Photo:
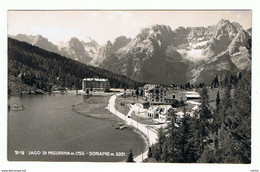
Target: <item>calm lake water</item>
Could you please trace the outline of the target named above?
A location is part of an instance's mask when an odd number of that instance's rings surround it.
[[[25,95],[21,97],[10,97],[8,101],[11,106],[16,103],[25,107],[24,111],[9,111],[8,116],[8,160],[21,161],[19,160],[42,161],[83,161],[108,162],[121,161],[126,159],[131,148],[134,154],[143,151],[145,147],[144,141],[140,135],[129,129],[123,130],[115,130],[115,127],[105,120],[96,119],[82,115],[72,111],[72,105],[83,101],[83,96],[67,95],[53,95]],[[111,156],[111,152],[116,155],[116,152],[122,153],[118,156]],[[60,153],[68,155],[57,155],[59,150]],[[47,155],[43,155],[44,151],[46,151]],[[84,101],[91,101],[91,97],[90,99]]]

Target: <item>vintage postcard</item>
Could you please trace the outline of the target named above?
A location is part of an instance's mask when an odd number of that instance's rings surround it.
[[[251,164],[251,73],[252,57],[251,53],[252,41],[252,10],[246,10],[132,10],[48,10],[42,11],[8,10],[8,122],[7,157],[9,161],[46,161],[93,162],[184,163]]]

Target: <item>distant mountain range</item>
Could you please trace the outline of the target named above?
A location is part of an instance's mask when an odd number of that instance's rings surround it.
[[[127,77],[122,75],[116,74],[112,72],[92,66],[87,65],[65,57],[58,54],[40,48],[8,37],[8,87],[9,95],[14,95],[19,94],[29,89],[40,89],[45,91],[49,91],[56,88],[62,88],[66,87],[72,89],[81,89],[82,83],[82,79],[88,77],[93,77],[98,76],[101,78],[105,78],[109,79],[111,88],[133,88],[144,85],[144,83],[137,82]]]
[[[231,73],[235,73],[239,71],[251,69],[251,57],[250,52],[247,47],[251,39],[251,29],[244,30],[240,24],[226,20],[221,20],[216,25],[205,27],[182,27],[172,30],[169,26],[161,25],[154,25],[147,28],[143,28],[137,36],[132,40],[123,36],[118,37],[113,42],[109,41],[104,45],[100,46],[95,40],[91,39],[85,42],[73,37],[69,42],[62,42],[56,46],[41,36],[16,35],[11,37],[31,44],[52,52],[58,53],[69,58],[82,62],[86,64],[109,70],[115,73],[126,75],[126,76],[138,81],[165,84],[173,84],[171,83],[182,84],[188,82],[195,83],[206,82],[211,82],[216,75],[220,77]]]

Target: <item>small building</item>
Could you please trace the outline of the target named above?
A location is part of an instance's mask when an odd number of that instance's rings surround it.
[[[200,99],[200,95],[198,94],[187,94],[186,97],[188,100],[193,99]]]
[[[154,84],[147,84],[143,86],[143,99],[147,101],[149,94],[149,90],[153,89],[155,86]]]
[[[192,111],[199,111],[199,107],[200,106],[196,105],[192,108]]]
[[[166,91],[162,86],[158,85],[155,85],[149,84],[144,86],[144,99],[149,102],[150,106],[153,105],[161,105],[165,104],[165,99],[164,99],[166,95]]]
[[[171,105],[175,103],[175,95],[173,94],[174,95],[169,95],[168,97],[168,95],[164,98],[165,100],[165,105]]]
[[[152,105],[154,106],[150,106],[147,111],[147,116],[153,118],[158,118],[163,122],[167,122],[165,121],[170,119],[170,116],[173,109],[170,105]]]
[[[148,118],[149,117],[154,118],[159,118],[159,111],[160,109],[156,106],[150,106],[147,111]]]
[[[89,90],[89,91],[93,90],[106,91],[110,89],[109,79],[108,81],[108,79],[95,77],[96,78],[87,78],[83,79],[82,84],[82,90],[84,91]]]
[[[175,114],[172,112],[175,112],[175,108],[174,110],[170,105],[164,105],[159,107],[162,109],[160,110],[159,117],[160,121],[165,123],[167,121],[171,119],[171,115]]]

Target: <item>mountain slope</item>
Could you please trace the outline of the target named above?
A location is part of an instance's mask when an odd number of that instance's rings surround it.
[[[30,44],[46,50],[48,51],[57,53],[64,56],[83,63],[88,64],[95,56],[99,47],[98,43],[94,40],[90,38],[88,38],[87,42],[81,41],[77,38],[73,37],[67,42],[61,42],[57,45],[52,44],[54,43],[49,42],[47,38],[45,38],[40,35],[35,36],[22,34],[19,34],[15,36],[8,36],[10,37],[17,40],[29,43]]]
[[[205,82],[210,82],[214,76],[218,75],[221,73],[235,73],[239,71],[246,70],[250,70],[251,66],[250,51],[246,48],[249,40],[251,39],[250,35],[237,23],[232,23],[226,20],[221,20],[215,27],[215,32],[210,39],[205,47],[204,52],[207,53],[207,58],[205,62],[201,65],[191,70],[188,75],[189,75],[192,83]]]
[[[163,83],[167,84],[175,82],[178,83],[185,82],[185,72],[182,72],[187,68],[186,64],[182,60],[180,54],[170,47],[173,42],[173,32],[169,26],[159,25],[154,25],[149,28],[144,29],[127,45],[123,47],[113,54],[107,57],[99,66],[100,67],[118,73],[120,73],[129,77],[136,80],[141,81],[157,83]]]
[[[118,73],[125,75],[136,80],[157,83],[171,84],[172,83],[182,84],[189,81],[193,83],[204,82],[210,82],[218,73],[235,73],[241,70],[249,70],[251,67],[250,53],[246,47],[250,38],[249,31],[243,30],[242,26],[237,23],[231,22],[227,20],[222,20],[215,25],[206,27],[187,27],[189,28],[180,27],[173,31],[169,26],[161,25],[154,25],[148,28],[144,28],[140,32],[131,42],[114,53],[107,54],[106,58],[103,58],[102,63],[100,63],[99,67]]]
[[[115,39],[113,43],[110,41],[106,41],[108,42],[104,45],[100,46],[96,55],[93,59],[89,64],[94,66],[98,66],[107,58],[116,52],[121,48],[126,46],[131,40],[130,38],[126,38],[125,36],[120,36]]]
[[[72,38],[69,42],[62,43],[57,46],[58,53],[83,63],[111,71],[115,73],[124,75],[135,80],[142,82],[148,82],[162,84],[183,84],[187,82],[196,83],[204,82],[207,83],[211,82],[212,78],[219,74],[233,74],[239,71],[251,69],[251,47],[251,32],[251,28],[245,31],[241,25],[237,23],[222,19],[215,25],[204,27],[180,27],[174,30],[168,26],[156,24],[146,28],[141,29],[139,34],[132,40],[123,36],[116,38],[114,42],[108,41],[105,45],[99,46],[94,40],[90,39],[86,42],[80,40],[76,38]],[[55,45],[50,45],[48,49],[54,49],[53,52],[56,52]],[[29,40],[22,34],[19,39]]]
[[[108,78],[110,82],[111,87],[119,88],[132,87],[140,86],[142,84],[124,76],[120,75],[101,69],[83,64],[73,60],[64,57],[55,53],[49,52],[40,48],[31,45],[27,43],[23,42],[10,38],[8,38],[8,75],[13,78],[20,79],[24,83],[30,86],[34,87],[48,91],[54,86],[58,86],[72,88],[81,88],[82,79],[87,77],[91,77],[98,76],[104,78]]]
[[[63,55],[77,61],[87,64],[93,59],[93,57],[97,50],[98,46],[98,44],[93,40],[89,40],[91,41],[86,43],[83,41],[81,41],[77,38],[74,37],[69,40],[71,41],[65,42],[60,42],[58,46],[59,52],[60,50],[59,54]]]
[[[29,43],[30,44],[41,48],[51,52],[59,53],[58,47],[52,43],[48,41],[48,39],[43,37],[40,35],[35,36],[22,34],[19,34],[15,36],[8,36],[10,37],[17,40]]]

